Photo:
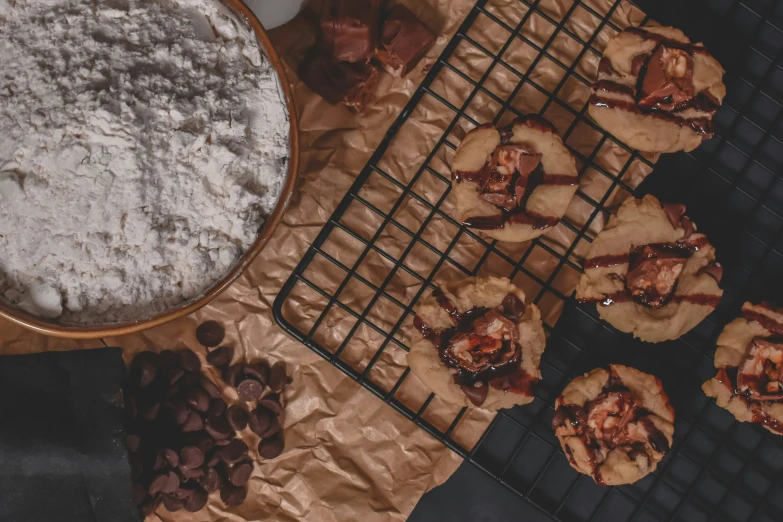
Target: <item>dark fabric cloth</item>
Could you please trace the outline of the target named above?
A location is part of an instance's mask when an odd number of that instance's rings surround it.
[[[131,480],[126,448],[121,388],[125,373],[121,348],[107,348],[93,350],[22,355],[0,356],[0,521],[29,522],[110,522],[135,522],[140,519],[131,499]]]

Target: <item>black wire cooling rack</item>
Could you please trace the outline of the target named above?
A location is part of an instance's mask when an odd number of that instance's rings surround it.
[[[628,4],[616,0],[606,12],[599,2],[579,0],[560,13],[546,0],[521,0],[521,19],[503,17],[492,0],[478,1],[282,289],[274,304],[275,319],[284,329],[454,451],[539,509],[542,520],[577,521],[783,521],[783,442],[758,426],[738,422],[701,393],[700,384],[714,374],[712,357],[717,336],[746,300],[783,300],[783,68],[783,3],[772,0],[637,0],[635,4],[660,23],[680,27],[695,41],[703,41],[725,66],[728,94],[715,119],[717,135],[692,153],[667,154],[656,163],[621,144],[586,117],[586,105],[565,96],[570,81],[589,86],[591,75],[580,72],[579,65],[584,58],[600,58],[599,34],[619,31],[617,11]],[[427,416],[436,399],[431,395],[416,406],[398,396],[410,376],[407,369],[383,383],[375,371],[391,353],[408,351],[402,329],[413,317],[412,307],[432,288],[431,282],[444,266],[471,276],[491,266],[508,266],[502,275],[528,282],[528,300],[542,305],[562,302],[562,311],[554,326],[546,325],[549,340],[541,365],[543,382],[533,403],[498,413],[477,443],[468,448],[454,436],[455,428],[467,418],[463,409],[446,421]],[[589,244],[596,231],[590,226],[606,217],[618,190],[639,196],[650,192],[665,201],[686,203],[689,215],[711,239],[724,266],[724,300],[707,320],[679,340],[654,345],[642,343],[600,321],[594,306],[576,304],[569,288],[560,284],[565,274],[579,275],[579,249]],[[570,118],[568,128],[558,128],[582,169],[604,179],[604,194],[577,192],[577,202],[589,209],[589,220],[575,223],[566,218],[556,230],[571,243],[563,249],[540,237],[514,252],[459,225],[445,209],[450,185],[448,173],[434,166],[441,150],[454,151],[452,132],[462,124],[477,125],[468,110],[477,100],[498,105],[495,122],[520,113],[513,100],[522,94],[542,98],[540,113],[556,110]],[[628,364],[660,377],[677,413],[673,450],[654,473],[633,485],[612,488],[599,486],[570,468],[550,428],[554,399],[572,378],[592,368],[610,363]],[[426,103],[448,116],[447,126],[421,166],[405,176],[386,166],[385,156],[418,107]],[[316,296],[318,317],[305,327],[290,318],[298,294]],[[438,78],[447,73],[468,84],[468,93],[458,104],[436,88]],[[378,339],[374,349],[361,364],[347,358],[353,338],[361,333]],[[467,47],[490,62],[483,74],[463,70],[455,56]],[[480,23],[509,36],[502,48],[488,48],[472,30]],[[348,330],[326,343],[318,334],[336,313],[348,320]],[[522,72],[505,58],[517,44],[533,50],[533,59]],[[511,74],[516,85],[509,96],[496,95],[490,81],[498,71]],[[624,164],[619,171],[595,161],[601,147],[619,150]],[[570,142],[580,128],[598,135],[591,152]],[[393,205],[376,206],[371,191],[382,185],[397,198]],[[546,42],[527,37],[525,28],[530,23],[550,25]],[[538,73],[544,67],[562,74],[554,89],[542,87]],[[408,299],[390,290],[394,278],[405,278],[416,291]],[[368,291],[361,302],[343,303],[343,292],[357,284]],[[570,65],[555,48],[564,40],[579,47]],[[635,168],[656,170],[636,189],[630,179]],[[339,255],[339,245],[347,241],[359,246],[358,255],[346,260]],[[429,233],[436,221],[454,232],[435,241]],[[531,260],[550,255],[554,268],[542,273]],[[569,22],[577,17],[594,21],[591,35]],[[410,204],[422,210],[419,220],[402,219]],[[470,262],[460,253],[468,242],[479,254]],[[433,260],[424,265],[410,261],[423,252]],[[362,231],[348,218],[361,209]],[[379,262],[388,268],[379,278]]]

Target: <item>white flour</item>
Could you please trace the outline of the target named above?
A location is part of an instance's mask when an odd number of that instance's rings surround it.
[[[257,237],[258,231],[278,200],[287,166],[289,148],[287,114],[276,73],[258,45],[251,29],[213,0],[146,1],[139,0],[0,0],[0,295],[32,313],[79,323],[97,323],[144,318],[197,296],[226,274]]]

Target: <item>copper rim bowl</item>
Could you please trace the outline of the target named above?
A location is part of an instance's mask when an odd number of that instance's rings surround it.
[[[102,337],[125,335],[158,326],[189,314],[203,307],[234,282],[254,260],[263,249],[277,227],[289,204],[297,179],[299,155],[297,116],[292,93],[281,61],[272,46],[269,37],[259,21],[249,8],[240,0],[220,0],[250,25],[257,37],[258,41],[277,73],[289,114],[290,132],[290,149],[288,170],[280,197],[272,214],[268,217],[255,241],[229,273],[198,297],[182,303],[173,309],[142,320],[128,322],[106,323],[93,326],[60,324],[57,320],[49,320],[35,316],[0,300],[0,316],[33,331],[56,337],[75,339],[97,339]]]

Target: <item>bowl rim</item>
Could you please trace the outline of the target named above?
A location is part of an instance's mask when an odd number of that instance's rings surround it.
[[[278,75],[278,81],[282,90],[289,116],[289,165],[284,185],[274,210],[263,225],[259,236],[230,272],[197,298],[181,303],[178,307],[143,320],[101,324],[93,326],[61,324],[55,320],[49,320],[28,313],[16,307],[8,306],[0,300],[0,317],[34,332],[57,338],[86,340],[134,333],[166,323],[190,314],[205,306],[237,280],[257,257],[266,245],[278,226],[290,204],[299,174],[299,145],[298,118],[292,90],[287,77],[283,63],[272,46],[270,38],[258,19],[242,0],[216,0],[229,7],[249,24]]]

